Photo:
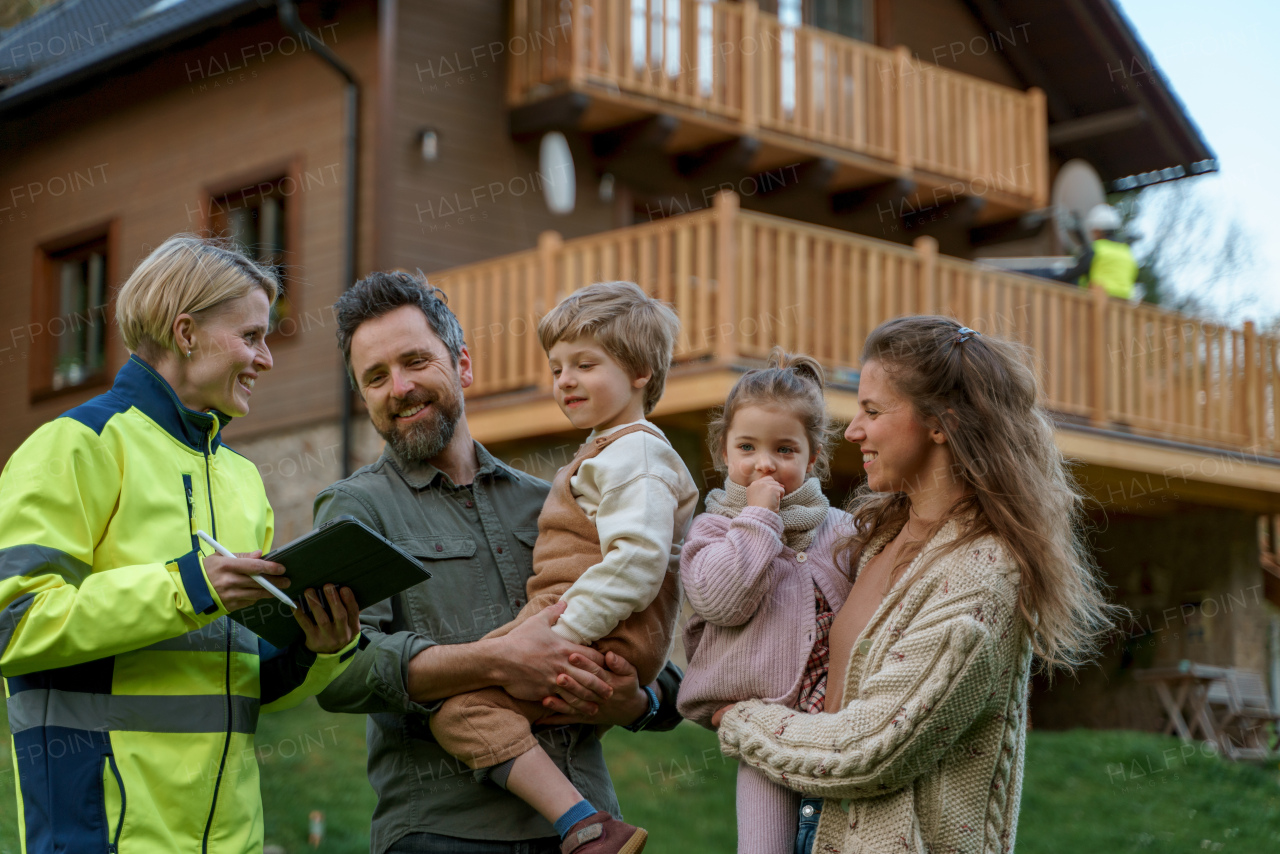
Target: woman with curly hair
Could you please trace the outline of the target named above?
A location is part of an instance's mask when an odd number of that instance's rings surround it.
[[[808,714],[755,699],[716,712],[722,750],[803,795],[796,852],[1005,852],[1014,849],[1027,723],[1027,692],[1034,659],[1046,669],[1072,670],[1090,660],[1116,609],[1106,602],[1080,529],[1083,498],[1055,444],[1053,422],[1041,404],[1030,353],[1018,344],[978,333],[944,317],[914,316],[887,321],[872,332],[863,348],[858,412],[844,435],[861,449],[867,481],[847,507],[856,529],[845,543],[855,584],[831,626],[828,685],[823,714]]]

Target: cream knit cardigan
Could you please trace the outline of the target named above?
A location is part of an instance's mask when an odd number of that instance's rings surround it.
[[[962,520],[951,520],[937,532],[886,597],[853,646],[845,683],[843,707],[835,713],[807,714],[757,700],[736,704],[723,718],[719,732],[723,752],[749,763],[778,783],[825,802],[813,850],[817,854],[853,854],[969,852],[979,854],[1013,851],[1023,771],[1028,683],[1032,652],[1024,621],[1017,610],[1018,569],[997,539],[987,536],[940,559],[909,586],[904,586],[930,551],[959,537]],[[858,571],[894,537],[897,530],[877,534],[859,559]]]

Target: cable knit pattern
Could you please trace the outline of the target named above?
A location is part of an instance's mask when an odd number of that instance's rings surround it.
[[[885,599],[853,647],[844,686],[845,706],[837,712],[809,715],[757,700],[740,703],[725,715],[720,730],[721,748],[791,789],[827,799],[814,848],[816,852],[1005,852],[1013,849],[1021,786],[1031,645],[1017,607],[1017,565],[996,538],[986,537],[938,560],[910,586],[905,586],[927,553],[957,538],[962,522],[953,519],[939,531]],[[859,569],[897,533],[893,531],[878,535],[860,557]]]

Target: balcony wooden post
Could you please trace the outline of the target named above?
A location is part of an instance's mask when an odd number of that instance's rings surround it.
[[[912,162],[909,135],[909,126],[910,100],[908,96],[905,70],[911,61],[910,49],[903,45],[899,45],[894,48],[893,71],[891,78],[896,89],[896,162],[905,169],[910,169]]]
[[[739,207],[739,196],[731,191],[723,190],[718,192],[714,201],[716,237],[716,315],[718,327],[716,342],[716,360],[724,365],[735,361],[737,354],[738,297],[739,279],[735,266],[737,259],[737,230]]]
[[[572,4],[571,9],[569,42],[570,64],[570,83],[576,89],[584,85],[586,74],[586,37],[584,16],[585,2],[581,0],[571,0]]]
[[[1048,120],[1046,98],[1044,91],[1038,87],[1032,87],[1027,93],[1031,101],[1031,128],[1032,158],[1031,169],[1033,205],[1037,208],[1046,207],[1050,202],[1047,129]]]
[[[1091,425],[1097,427],[1104,427],[1107,422],[1107,379],[1109,375],[1106,360],[1111,356],[1106,333],[1106,317],[1109,296],[1101,285],[1095,284],[1090,287],[1089,338],[1090,391]]]
[[[541,287],[535,290],[541,292],[541,303],[540,310],[534,312],[538,321],[555,306],[558,300],[557,262],[563,243],[561,235],[553,230],[548,230],[540,233],[537,244],[538,260],[537,268]],[[548,375],[546,387],[550,388],[552,381]]]
[[[1242,413],[1249,450],[1256,453],[1259,449],[1261,437],[1261,430],[1259,422],[1259,404],[1261,384],[1261,367],[1258,356],[1258,343],[1255,323],[1251,320],[1244,322],[1243,335],[1243,356],[1244,360]]]
[[[508,88],[506,100],[509,108],[518,105],[524,96],[529,84],[524,75],[525,64],[520,56],[508,55]],[[508,46],[512,45],[517,37],[528,39],[528,4],[518,1],[511,4],[510,32]]]
[[[754,0],[748,0],[743,5],[741,20],[742,28],[740,43],[736,52],[739,61],[740,91],[742,99],[741,118],[743,129],[746,134],[754,133],[758,121],[757,100],[759,88],[758,77],[763,66],[763,60],[758,60],[763,54],[762,48],[763,38],[758,29],[758,3]],[[749,39],[756,49],[748,55],[743,48]]]
[[[938,241],[930,236],[919,236],[913,243],[918,261],[917,304],[919,311],[926,314],[935,314],[939,310],[935,300],[938,247]]]

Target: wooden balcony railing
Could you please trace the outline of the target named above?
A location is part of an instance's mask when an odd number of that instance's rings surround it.
[[[589,89],[600,98],[614,94],[674,105],[738,125],[744,135],[764,131],[805,142],[820,143],[882,161],[904,173],[913,170],[964,184],[966,194],[1000,193],[1024,199],[1030,208],[1048,203],[1047,117],[1043,93],[1038,88],[1023,92],[913,58],[905,47],[889,50],[812,27],[786,27],[773,15],[759,12],[754,2],[736,3],[685,0],[513,0],[513,48],[510,60],[509,100],[513,106],[534,102],[560,89]]]
[[[815,355],[837,378],[858,371],[861,345],[872,328],[891,317],[912,314],[946,314],[977,330],[1007,336],[1028,345],[1036,355],[1047,407],[1096,426],[1210,446],[1280,456],[1280,340],[1256,333],[1251,322],[1239,330],[1157,308],[1108,298],[1101,289],[1087,291],[937,255],[935,241],[925,236],[910,247],[740,209],[735,195],[721,192],[712,209],[566,241],[551,231],[543,234],[536,249],[438,273],[430,279],[448,293],[475,357],[475,381],[468,398],[549,388],[549,373],[535,331],[538,319],[565,294],[594,281],[629,279],[673,305],[683,321],[676,361],[727,364],[765,357],[774,345]]]

